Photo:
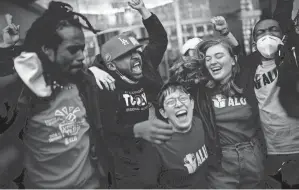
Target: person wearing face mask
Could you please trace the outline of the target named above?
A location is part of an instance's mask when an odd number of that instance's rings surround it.
[[[264,18],[257,23],[253,30],[253,38],[256,43],[257,51],[245,57],[245,59],[240,60],[242,74],[240,76],[240,80],[244,80],[248,82],[242,84],[251,92],[250,101],[258,102],[261,123],[265,138],[267,150],[266,170],[266,176],[273,176],[281,172],[282,176],[281,183],[291,186],[299,184],[299,177],[294,173],[298,173],[299,167],[299,120],[290,116],[282,105],[282,101],[278,100],[283,88],[285,89],[289,88],[288,83],[293,83],[293,80],[282,82],[283,75],[285,77],[284,67],[295,64],[292,60],[292,53],[291,48],[287,47],[282,41],[283,35],[282,29],[278,21],[277,21],[272,18]],[[296,94],[292,93],[286,98],[290,98],[296,96]],[[286,50],[282,56],[282,47]],[[291,86],[292,91],[296,90],[294,86]]]
[[[162,87],[160,92],[157,97],[158,102],[157,117],[171,124],[174,131],[172,138],[165,143],[158,145],[159,144],[146,143],[144,146],[140,160],[141,160],[139,174],[145,188],[189,188],[204,189],[208,188],[206,180],[206,174],[209,156],[205,141],[205,133],[201,119],[193,113],[194,105],[194,100],[185,87],[181,84],[177,82],[169,82]]]

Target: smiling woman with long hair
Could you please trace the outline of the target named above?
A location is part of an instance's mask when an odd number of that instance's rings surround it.
[[[217,124],[222,152],[221,167],[216,167],[210,166],[209,170],[208,181],[211,188],[261,188],[263,176],[263,154],[258,136],[258,132],[260,128],[259,121],[258,108],[256,104],[249,104],[247,94],[243,92],[243,89],[238,87],[236,83],[240,69],[237,61],[237,57],[233,52],[232,47],[226,42],[222,40],[216,40],[212,39],[205,42],[200,46],[198,50],[205,54],[205,63],[204,72],[210,80],[207,86],[210,90]]]
[[[238,77],[240,70],[239,66],[237,62],[237,57],[234,53],[233,49],[227,42],[220,39],[211,39],[200,44],[197,48],[197,57],[200,58],[204,57],[204,60],[197,62],[197,64],[181,65],[176,65],[171,68],[172,78],[181,81],[185,81],[190,87],[189,91],[193,92],[195,110],[203,116],[208,116],[209,120],[205,131],[209,132],[207,135],[212,143],[207,143],[208,148],[216,148],[216,162],[209,162],[208,177],[209,188],[259,188],[262,183],[263,175],[263,155],[257,135],[260,128],[259,125],[258,109],[257,105],[247,101],[247,92],[238,86],[243,86],[240,82]],[[217,152],[218,146],[220,149],[220,153]]]

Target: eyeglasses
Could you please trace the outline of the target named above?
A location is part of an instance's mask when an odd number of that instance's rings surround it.
[[[189,102],[190,100],[190,95],[182,95],[176,98],[170,98],[165,101],[165,105],[168,107],[172,108],[176,106],[177,104],[177,100],[178,100],[183,104],[185,104]]]

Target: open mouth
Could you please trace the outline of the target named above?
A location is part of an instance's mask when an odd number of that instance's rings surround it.
[[[134,62],[132,69],[133,72],[136,73],[141,73],[142,72],[141,63],[139,60],[136,62]]]
[[[219,66],[215,67],[212,67],[211,70],[213,73],[214,74],[218,74],[221,70],[222,68]]]
[[[186,119],[187,115],[187,110],[181,110],[179,111],[175,113],[177,114],[175,114],[178,119],[181,120],[182,120]]]

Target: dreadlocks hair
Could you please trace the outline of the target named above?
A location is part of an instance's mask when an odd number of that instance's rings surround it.
[[[56,51],[59,45],[62,41],[62,38],[58,35],[57,31],[62,28],[68,26],[74,26],[80,28],[85,28],[94,32],[95,33],[97,32],[91,25],[85,16],[78,13],[74,12],[72,6],[66,3],[55,1],[50,1],[48,8],[42,15],[42,16],[36,19],[31,26],[26,35],[23,46],[25,52],[33,52],[37,54],[43,65],[43,68],[45,80],[48,85],[52,86],[53,91],[53,85],[55,74],[58,69],[56,65],[51,63],[47,56],[46,56],[42,50],[42,46],[52,49]],[[87,27],[81,23],[79,17],[87,23]]]
[[[218,88],[222,94],[223,94],[229,97],[230,96],[239,95],[243,93],[243,89],[239,88],[235,83],[234,81],[236,76],[240,71],[240,67],[235,58],[236,54],[235,56],[233,49],[231,45],[225,41],[221,39],[211,39],[202,43],[202,45],[200,46],[198,51],[200,51],[205,54],[209,48],[218,45],[220,45],[226,49],[231,57],[234,59],[235,63],[236,64],[232,66],[232,74],[228,81],[224,84],[220,84],[220,83],[215,81],[210,74],[205,66],[203,70],[205,75],[209,78],[209,82],[207,82],[206,87],[210,88],[211,89]]]

